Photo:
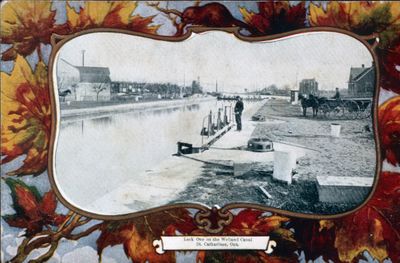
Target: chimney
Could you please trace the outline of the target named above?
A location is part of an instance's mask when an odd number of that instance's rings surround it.
[[[366,65],[362,64],[362,68],[366,67],[364,66]]]

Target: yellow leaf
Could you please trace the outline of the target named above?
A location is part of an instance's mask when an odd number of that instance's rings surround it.
[[[78,14],[73,7],[67,6],[67,14],[68,20],[72,27],[76,27],[97,26],[103,26],[111,21],[116,25],[126,25],[130,22],[132,13],[133,13],[137,6],[136,2],[125,1],[121,2],[117,1],[110,2],[106,1],[87,1],[84,6]]]
[[[86,2],[85,3],[85,8],[80,12],[85,12],[89,18],[93,21],[93,23],[97,25],[101,24],[106,16],[111,10],[113,4],[112,2],[98,1],[88,1]]]
[[[250,23],[253,15],[254,15],[254,13],[250,11],[249,12],[246,8],[242,7],[239,7],[239,10],[242,15],[244,20],[246,21],[244,22]]]
[[[51,15],[51,1],[7,1],[1,8],[1,35],[7,35],[12,33],[12,29],[17,27],[23,25],[28,22],[27,19],[31,19],[34,23]]]
[[[120,4],[121,8],[119,12],[119,15],[123,24],[128,24],[131,20],[132,13],[134,12],[137,6],[137,2],[128,1],[126,2],[114,2],[113,5],[113,10],[115,9],[118,4],[119,6]]]
[[[319,224],[320,224],[319,232],[320,230],[320,232],[324,229],[328,229],[328,230],[332,228],[334,225],[334,221],[328,220],[320,220]]]
[[[394,23],[398,25],[400,24],[400,2],[398,1],[393,1],[395,2],[390,2],[390,7],[392,18]]]
[[[1,6],[1,42],[4,44],[10,44],[11,46],[2,55],[2,60],[14,60],[17,54],[25,56],[32,54],[33,50],[40,49],[40,43],[49,44],[50,42],[50,36],[59,29],[59,25],[55,25],[55,11],[51,9],[52,1],[9,1]]]
[[[79,13],[76,12],[74,8],[70,7],[67,3],[66,8],[66,12],[68,20],[68,21],[73,28],[77,27],[80,21],[80,17]]]
[[[2,137],[1,144],[1,153],[4,157],[2,163],[9,162],[20,156],[25,154],[24,165],[18,169],[9,173],[11,175],[39,174],[45,170],[47,165],[47,155],[51,124],[51,115],[47,77],[47,69],[44,63],[40,61],[33,72],[27,61],[22,56],[17,56],[11,76],[1,71],[1,114],[2,118],[1,133]]]

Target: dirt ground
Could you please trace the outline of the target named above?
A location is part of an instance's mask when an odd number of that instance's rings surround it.
[[[335,214],[344,212],[357,207],[359,203],[344,204],[340,203],[332,204],[318,202],[318,194],[316,186],[316,175],[356,176],[374,177],[376,166],[376,154],[374,138],[371,126],[371,119],[343,120],[338,120],[315,118],[311,116],[303,117],[300,107],[280,100],[270,100],[255,114],[265,117],[265,122],[259,122],[251,137],[267,137],[273,141],[299,144],[315,150],[315,151],[299,159],[293,183],[289,185],[272,179],[273,163],[264,164],[254,163],[252,171],[237,177],[233,177],[233,168],[227,165],[204,164],[202,175],[183,192],[179,196],[173,203],[180,202],[199,202],[209,205],[222,205],[235,202],[248,202],[261,204],[295,212],[319,214]],[[333,122],[341,125],[341,136],[337,138],[330,137],[330,125]],[[268,199],[258,187],[263,186],[273,197]],[[278,124],[267,123],[268,121],[277,119],[285,122]]]

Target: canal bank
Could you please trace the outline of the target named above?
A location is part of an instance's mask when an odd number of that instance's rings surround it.
[[[294,171],[292,184],[288,184],[274,179],[274,157],[272,152],[258,155],[261,158],[253,158],[249,152],[232,149],[215,149],[199,157],[205,162],[202,168],[202,173],[183,191],[170,203],[196,201],[210,205],[217,204],[221,206],[228,203],[239,202],[245,202],[256,203],[289,211],[313,214],[333,214],[342,213],[355,208],[367,198],[368,192],[355,202],[321,202],[318,190],[317,176],[334,176],[351,180],[358,177],[370,179],[371,183],[375,172],[374,134],[364,129],[370,120],[349,120],[341,121],[342,127],[340,138],[332,137],[330,133],[330,120],[303,117],[300,105],[291,105],[285,101],[279,100],[270,100],[256,113],[266,121],[258,122],[250,137],[269,137],[274,143],[274,151],[296,150],[292,147],[298,147],[296,167]],[[221,161],[225,158],[245,162],[251,165],[251,169],[235,176],[234,162]],[[213,146],[217,147],[223,143],[227,136]],[[245,141],[239,142],[232,148],[239,148]],[[282,146],[289,147],[291,149],[278,149]],[[354,189],[353,193],[357,193],[357,189]],[[267,190],[267,195],[262,189]]]
[[[58,133],[55,157],[55,179],[67,199],[78,206],[83,208],[131,180],[135,180],[147,171],[153,170],[177,152],[177,142],[181,141],[195,145],[201,145],[202,139],[201,133],[202,121],[212,111],[214,115],[225,105],[231,106],[234,102],[220,102],[214,98],[200,100],[183,100],[178,103],[171,101],[154,104],[141,105],[142,110],[136,109],[116,114],[107,112],[106,116],[90,115],[85,119],[67,122],[62,118]],[[154,175],[147,179],[158,185],[169,177],[160,178]],[[256,101],[245,105],[254,105]],[[188,181],[182,178],[183,182]]]
[[[118,186],[112,189],[107,190],[104,195],[91,202],[85,203],[85,210],[105,214],[123,214],[147,209],[168,204],[179,198],[180,194],[185,191],[192,184],[197,181],[204,171],[205,162],[188,158],[181,156],[174,156],[171,153],[160,161],[150,160],[152,164],[150,168],[143,171],[139,169],[135,170],[127,171],[126,180]],[[245,135],[250,134],[248,130],[254,130],[254,124],[251,120],[251,116],[263,105],[263,101],[245,103],[245,110],[243,114],[243,128],[242,132],[238,132],[232,129],[220,138],[233,138],[239,134]],[[208,154],[217,150],[211,148],[203,154]],[[157,148],[153,148],[153,155],[157,153]],[[220,157],[224,157],[226,153],[219,153]],[[200,133],[197,133],[198,138]]]
[[[106,117],[111,115],[136,111],[156,110],[171,109],[184,106],[189,106],[201,103],[207,102],[216,101],[216,97],[201,97],[197,98],[187,98],[176,100],[165,100],[145,102],[127,103],[123,104],[109,105],[94,107],[71,109],[62,109],[60,115],[63,123],[65,123],[77,121],[85,119],[98,118]]]
[[[112,207],[112,213],[118,214],[138,211],[167,204],[182,203],[201,203],[209,206],[216,205],[222,206],[229,203],[240,202],[256,203],[286,210],[307,213],[330,214],[341,213],[356,207],[358,203],[328,203],[320,202],[316,184],[316,176],[329,173],[345,175],[351,177],[347,169],[353,167],[344,162],[332,159],[332,154],[336,154],[337,158],[352,149],[359,148],[351,157],[346,155],[349,162],[356,160],[361,160],[360,152],[368,152],[372,150],[370,143],[373,138],[370,134],[359,135],[364,124],[356,121],[346,121],[345,128],[342,135],[344,140],[332,139],[329,134],[327,122],[319,120],[301,118],[301,109],[297,106],[290,105],[284,101],[273,101],[269,100],[261,107],[254,107],[243,115],[243,131],[239,132],[232,129],[217,141],[207,150],[202,153],[179,156],[170,156],[154,168],[139,174],[135,174],[135,178],[127,181],[119,187],[106,194],[94,202],[88,205],[89,208],[106,214]],[[244,150],[249,137],[270,137],[274,142],[274,151],[295,151],[298,158],[297,166],[292,184],[288,184],[274,179],[274,152],[257,153]],[[245,170],[235,175],[235,163],[244,164],[250,169]],[[256,114],[264,117],[265,121],[259,122],[250,121],[251,117],[255,113],[254,109],[258,109]],[[365,165],[363,169],[369,168],[369,172],[363,176],[374,176],[373,165]],[[373,154],[364,160],[373,164]],[[334,141],[334,146],[330,149],[326,141]],[[349,139],[355,142],[349,147],[345,147]],[[360,171],[351,173],[358,176]]]

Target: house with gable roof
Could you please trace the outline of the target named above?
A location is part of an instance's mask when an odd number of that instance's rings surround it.
[[[372,97],[374,93],[375,81],[375,68],[373,63],[370,67],[366,67],[363,63],[361,67],[351,67],[350,72],[348,84],[348,92],[350,96],[355,97]]]

